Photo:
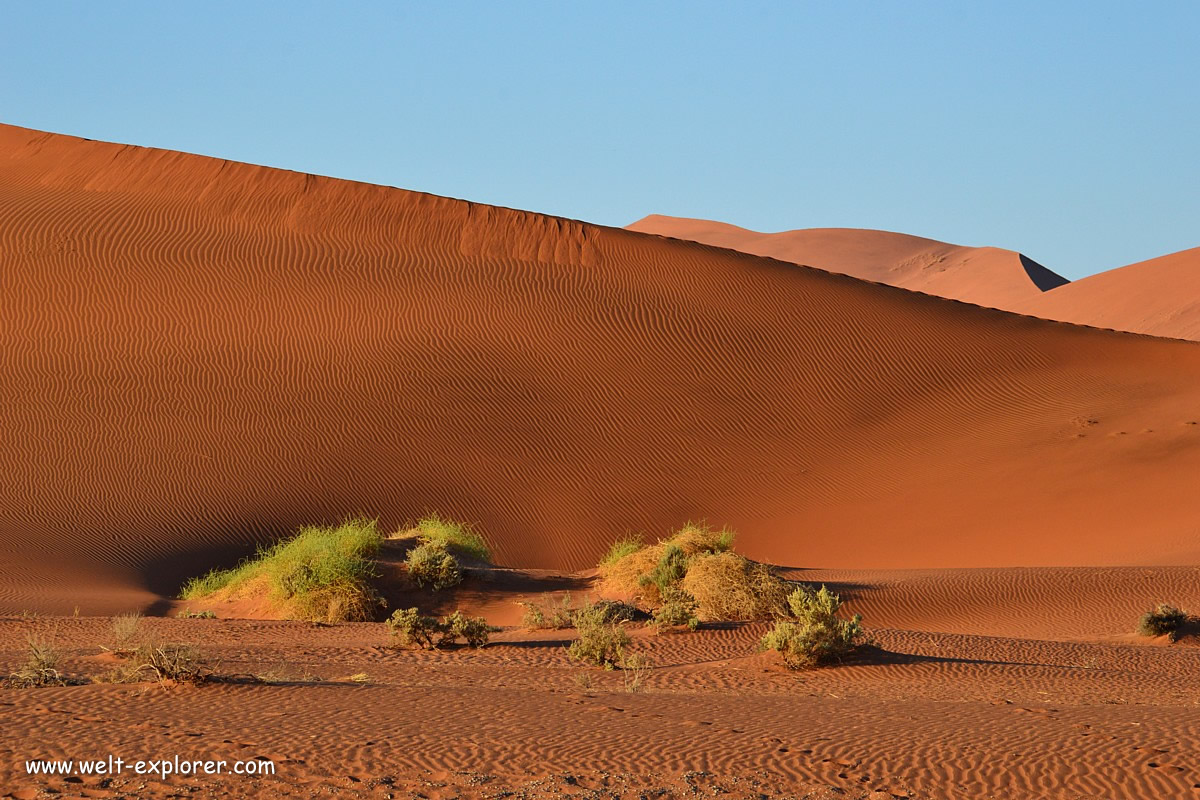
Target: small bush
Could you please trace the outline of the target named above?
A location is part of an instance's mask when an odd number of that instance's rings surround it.
[[[1180,628],[1188,621],[1189,617],[1187,613],[1178,608],[1168,604],[1160,603],[1141,617],[1138,628],[1139,633],[1146,636],[1157,636],[1168,635],[1173,642],[1178,635]]]
[[[416,607],[403,610],[396,610],[387,621],[387,625],[399,646],[418,646],[428,649],[434,646],[434,635],[439,631],[436,618],[421,615]]]
[[[647,672],[653,668],[653,662],[645,656],[638,654],[625,655],[621,665],[626,692],[632,693],[640,693],[643,687],[643,683]]]
[[[841,605],[840,597],[823,586],[818,592],[806,587],[798,587],[787,597],[792,619],[779,620],[773,629],[764,636],[759,645],[760,650],[776,650],[781,654],[786,665],[793,669],[810,668],[843,658],[852,652],[865,641],[859,614],[848,620],[836,617]]]
[[[453,614],[443,618],[439,625],[441,637],[437,646],[444,647],[454,644],[460,638],[464,639],[468,647],[479,648],[487,644],[491,628],[483,617],[468,618],[457,609]]]
[[[679,589],[672,587],[663,596],[663,604],[654,612],[652,623],[660,632],[674,627],[686,627],[690,630],[696,630],[700,621],[696,615],[697,609],[697,601],[689,594]]]
[[[422,519],[401,535],[416,536],[422,543],[442,545],[447,551],[486,562],[491,561],[491,551],[483,536],[466,524],[442,519],[436,513]]]
[[[161,682],[189,683],[193,684],[202,683],[210,678],[211,674],[199,653],[190,645],[153,640],[142,643],[129,656],[125,663],[105,677],[104,682],[121,683],[134,683],[150,680]]]
[[[615,541],[600,562],[602,566],[612,564],[635,553],[644,546],[639,536],[628,535]]]
[[[259,551],[256,557],[232,569],[216,570],[187,582],[181,593],[182,599],[191,600],[223,593],[229,597],[263,586],[270,599],[280,605],[286,616],[304,620],[334,622],[370,619],[381,601],[369,582],[376,577],[374,557],[382,541],[374,520],[352,518],[335,527],[305,526],[294,537]]]
[[[49,686],[64,686],[72,683],[58,671],[60,653],[47,641],[37,636],[30,636],[27,640],[27,657],[25,662],[17,671],[10,674],[3,684],[11,688],[35,688]]]
[[[451,647],[461,637],[470,648],[478,648],[487,644],[491,628],[483,617],[467,617],[457,610],[439,621],[433,617],[421,615],[416,607],[403,610],[396,610],[386,622],[398,646],[418,646],[424,649]]]
[[[568,652],[570,658],[610,669],[620,665],[625,655],[625,650],[631,640],[629,635],[620,624],[605,622],[606,609],[594,605],[580,611],[576,616],[577,639],[571,643]]]
[[[421,587],[429,585],[436,590],[447,588],[461,583],[462,577],[457,560],[449,553],[444,544],[437,542],[424,542],[409,550],[405,563],[410,577]]]

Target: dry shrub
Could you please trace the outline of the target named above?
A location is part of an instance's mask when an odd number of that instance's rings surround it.
[[[734,533],[726,529],[718,531],[705,526],[688,524],[668,538],[632,551],[626,542],[620,549],[615,549],[600,567],[600,573],[607,584],[618,591],[626,593],[642,593],[647,602],[657,604],[664,582],[659,579],[669,576],[678,561],[689,562],[693,557],[703,554],[722,553],[730,550],[734,540]]]
[[[543,596],[544,603],[520,602],[524,609],[522,620],[522,626],[529,630],[542,630],[549,629],[556,630],[574,627],[576,610],[572,605],[570,593],[564,593],[560,601],[555,601],[552,596],[548,594]]]
[[[139,637],[142,618],[139,612],[130,612],[113,617],[111,625],[112,635],[111,647],[105,648],[115,653],[124,653],[133,650]]]
[[[1174,642],[1181,628],[1189,619],[1188,613],[1170,604],[1160,603],[1144,614],[1139,621],[1138,632],[1145,636],[1159,636],[1166,635]]]
[[[148,640],[139,645],[128,657],[124,663],[106,676],[102,681],[114,683],[134,683],[150,680],[168,682],[199,684],[211,678],[212,674],[200,653],[190,645],[154,640]]]
[[[34,635],[27,639],[27,657],[25,662],[17,671],[10,674],[2,683],[9,688],[33,688],[49,686],[65,686],[72,682],[63,676],[58,669],[60,653],[46,640]]]
[[[691,595],[697,602],[699,619],[706,621],[759,620],[770,619],[785,613],[788,607],[787,599],[791,584],[778,576],[767,565],[752,561],[738,554],[728,552],[699,554],[690,560],[686,573],[679,584],[679,588]]]

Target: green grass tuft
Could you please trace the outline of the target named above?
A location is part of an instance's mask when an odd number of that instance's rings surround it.
[[[235,593],[255,583],[263,583],[271,600],[286,607],[291,615],[299,619],[334,622],[352,619],[369,619],[379,600],[369,581],[376,576],[374,559],[382,540],[374,520],[352,518],[335,527],[309,526],[301,529],[296,536],[259,551],[255,557],[231,569],[212,571],[185,584],[181,593],[182,599],[193,600],[221,592]]]
[[[431,514],[420,520],[408,533],[416,535],[422,542],[430,544],[440,544],[448,551],[487,562],[491,562],[491,551],[483,536],[466,524],[442,519],[438,514]]]
[[[600,563],[602,566],[612,564],[640,550],[643,546],[642,538],[632,535],[626,535],[613,543],[607,553],[602,559]]]

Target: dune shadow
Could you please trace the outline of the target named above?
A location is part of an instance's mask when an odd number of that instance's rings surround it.
[[[1022,254],[1018,254],[1020,263],[1029,278],[1040,291],[1045,292],[1066,284],[1071,281],[1058,275],[1037,262]]]
[[[1008,666],[1045,667],[1057,665],[1033,662],[1011,661],[945,656],[935,656],[895,652],[887,650],[876,645],[865,645],[858,648],[854,654],[840,662],[843,665],[878,666],[910,666],[920,664],[956,664]]]

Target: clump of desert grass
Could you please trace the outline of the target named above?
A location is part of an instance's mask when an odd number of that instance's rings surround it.
[[[381,602],[370,581],[377,576],[375,557],[383,540],[375,521],[359,517],[349,519],[336,526],[306,526],[291,538],[259,551],[255,557],[231,569],[214,570],[185,584],[180,596],[186,600],[220,600],[262,594],[287,618],[312,621],[335,622],[370,619]]]
[[[459,559],[466,558],[486,562],[491,561],[491,551],[482,535],[466,524],[443,519],[436,514],[425,517],[412,526],[394,535],[398,539],[415,539],[416,543],[408,552],[405,563],[410,578],[421,587],[429,586],[435,589],[445,589],[456,585],[462,582],[462,571]]]
[[[430,616],[422,615],[416,607],[395,610],[386,623],[397,646],[406,647],[419,647],[423,649],[446,648],[454,646],[459,639],[463,639],[467,647],[477,649],[487,644],[492,629],[483,617],[468,617],[458,610],[440,619]]]
[[[26,660],[18,669],[7,676],[1,683],[4,687],[21,689],[68,685],[79,682],[68,678],[59,670],[61,655],[51,642],[34,634],[26,640]]]
[[[397,533],[394,538],[415,538],[422,544],[440,545],[447,551],[458,556],[485,562],[491,562],[491,550],[483,536],[469,524],[443,519],[437,514],[429,514],[410,527]]]
[[[136,644],[140,637],[141,631],[142,616],[137,611],[113,616],[111,624],[111,636],[109,646],[104,648],[110,652],[119,654],[128,652],[135,648]]]
[[[735,535],[729,529],[715,530],[706,526],[688,524],[666,539],[631,549],[633,540],[623,540],[615,544],[600,566],[599,571],[607,588],[619,593],[636,596],[649,606],[660,608],[675,591],[686,592],[696,603],[696,618],[706,621],[760,620],[772,618],[787,611],[787,596],[791,586],[767,565],[749,560],[733,550]]]
[[[790,615],[777,621],[773,629],[766,634],[759,643],[759,650],[774,650],[780,653],[786,665],[792,669],[807,669],[842,660],[867,642],[861,623],[861,615],[855,615],[848,619],[837,616],[842,604],[840,597],[823,586],[818,590],[799,585],[787,598]]]
[[[1143,614],[1139,621],[1138,631],[1141,635],[1154,637],[1166,635],[1171,642],[1175,641],[1184,625],[1190,618],[1187,612],[1169,604],[1159,603],[1155,607]]]

